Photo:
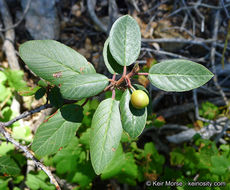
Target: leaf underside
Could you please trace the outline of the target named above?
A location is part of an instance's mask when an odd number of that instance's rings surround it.
[[[110,98],[101,102],[98,107],[93,117],[92,122],[90,140],[90,148],[91,160],[93,167],[95,171],[98,175],[103,172],[103,171],[113,158],[115,154],[115,152],[118,147],[121,138],[122,132],[122,126],[120,117],[119,106],[119,102]]]

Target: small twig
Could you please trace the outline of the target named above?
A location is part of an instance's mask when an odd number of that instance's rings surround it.
[[[227,6],[225,5],[224,0],[221,0],[221,4],[225,12],[228,19],[230,19],[230,15],[228,9],[227,11]]]
[[[112,98],[114,101],[116,94],[115,89],[113,89],[112,92]]]
[[[12,93],[10,93],[6,98],[0,105],[0,111],[1,113],[1,110],[6,104],[11,97],[12,95]],[[0,115],[1,115],[2,114],[0,114]]]
[[[184,5],[186,9],[185,9],[192,21],[193,27],[193,36],[195,33],[196,28],[196,24],[195,20],[190,11],[188,8],[188,7],[184,0],[182,0],[182,2]]]
[[[33,152],[29,150],[26,146],[21,145],[20,143],[16,141],[11,137],[10,132],[9,134],[5,128],[6,124],[7,123],[2,123],[1,121],[0,126],[0,132],[5,138],[8,142],[10,142],[15,145],[15,147],[19,148],[21,150],[25,153],[26,158],[31,159],[37,167],[41,168],[48,176],[50,178],[50,182],[55,185],[55,186],[57,190],[61,190],[60,186],[59,185],[51,172],[51,171],[38,160],[34,157]]]
[[[15,122],[26,117],[38,112],[40,112],[42,110],[49,108],[53,107],[52,106],[51,104],[46,104],[44,105],[43,105],[39,107],[29,111],[26,111],[13,119],[5,123],[4,122],[4,126],[6,126],[6,127],[11,125]]]
[[[113,23],[114,23],[118,16],[118,8],[115,0],[109,0],[109,24],[107,33],[109,33],[110,29],[111,28]]]
[[[187,104],[178,105],[168,108],[162,109],[156,113],[158,116],[161,115],[166,119],[182,114],[194,109],[195,108],[194,103],[185,103]],[[208,101],[218,106],[223,106],[224,104],[224,100],[223,102],[222,98],[216,97],[218,98],[211,98],[204,100],[207,101]],[[199,101],[199,104],[203,102],[204,101]]]
[[[21,18],[14,24],[5,28],[1,29],[0,27],[0,32],[5,32],[12,29],[16,28],[24,19],[26,15],[27,14],[31,4],[31,0],[28,0],[27,5],[26,3],[26,7]]]
[[[200,120],[204,122],[210,123],[214,125],[215,122],[211,120],[206,119],[202,117],[200,117],[199,112],[198,102],[197,97],[197,92],[195,88],[193,91],[193,98],[195,109],[195,115],[197,120]]]
[[[20,68],[15,51],[14,45],[13,45],[15,38],[15,33],[13,29],[10,29],[5,32],[5,40],[3,45],[3,49],[5,53],[9,64],[11,69],[18,70],[20,70]],[[1,12],[3,22],[5,27],[7,28],[10,26],[12,26],[12,18],[9,11],[6,3],[5,0],[1,0],[0,3],[0,14]]]
[[[210,51],[211,56],[210,54],[210,59],[212,67],[212,70],[215,75],[214,74],[213,80],[216,87],[219,91],[220,92],[223,99],[226,105],[228,105],[228,101],[226,96],[224,92],[218,82],[218,79],[216,74],[215,57],[216,47],[215,43],[212,43],[211,52]],[[216,13],[214,21],[213,39],[215,41],[217,41],[218,30],[219,26],[220,18],[220,14],[219,9]]]
[[[88,101],[89,99],[88,97],[81,106],[82,107],[84,107]]]
[[[116,82],[116,86],[119,86],[125,79],[125,77],[127,72],[127,68],[125,65],[123,68],[123,73],[121,78]]]
[[[180,30],[180,32],[183,31],[187,33],[189,35],[194,39],[196,38],[195,35],[194,35],[188,30],[182,26],[180,27],[174,26],[176,27],[173,27],[165,28],[161,30],[162,32],[168,30]]]
[[[228,128],[229,126],[230,120],[228,119],[225,124],[221,132],[216,136],[215,141],[217,144],[219,141],[222,137]]]
[[[148,73],[137,73],[137,75],[141,75],[148,76],[150,74]]]
[[[96,14],[94,9],[95,7],[96,1],[94,0],[87,0],[87,6],[88,12],[90,16],[93,21],[99,28],[102,32],[107,33],[107,28],[98,18]]]
[[[205,60],[203,57],[199,58],[190,58],[177,54],[161,50],[156,50],[148,48],[141,48],[142,52],[143,50],[146,51],[153,52],[155,54],[160,55],[164,55],[169,56],[174,58],[185,59],[186,59],[198,62],[204,62]]]
[[[230,18],[228,21],[228,26],[227,35],[225,40],[224,47],[222,54],[221,63],[224,70],[224,65],[225,55],[228,43],[228,41],[230,37]]]

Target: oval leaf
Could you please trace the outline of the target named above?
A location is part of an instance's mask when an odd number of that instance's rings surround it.
[[[119,106],[119,102],[110,98],[101,102],[98,107],[93,117],[92,122],[90,140],[90,148],[91,160],[93,167],[95,171],[98,175],[103,172],[103,171],[113,158],[115,154],[115,152],[118,147],[121,138],[122,132],[122,126],[120,117]]]
[[[138,57],[140,52],[141,42],[141,34],[140,29],[137,23],[131,16],[127,15],[125,15],[116,20],[111,29],[109,37],[110,37],[109,47],[112,55],[117,62],[121,65],[124,66],[128,66],[135,62]]]
[[[133,107],[130,101],[131,97],[129,90],[127,89],[123,94],[120,102],[120,106],[122,125],[123,129],[128,133],[130,137],[135,138],[139,136],[143,130],[145,126],[147,117],[147,108],[141,109],[137,109]]]
[[[123,67],[117,63],[115,59],[113,57],[110,51],[109,46],[109,38],[105,41],[103,51],[103,56],[105,64],[107,68],[111,74],[119,74],[123,72]]]
[[[64,104],[64,100],[61,93],[59,88],[55,86],[55,87],[52,88],[48,94],[48,98],[51,104],[55,107],[59,108]]]
[[[41,88],[39,87],[40,88],[36,91],[35,95],[35,99],[38,100],[44,96],[46,92],[46,89],[42,87]]]
[[[108,78],[103,75],[99,74],[83,74],[81,75],[77,75],[70,77],[66,78],[65,82],[61,85],[61,93],[63,96],[63,98],[75,100],[81,100],[79,99],[90,97],[96,95],[102,91],[108,84]]]
[[[76,131],[79,127],[83,118],[83,110],[80,106],[76,105],[67,105],[62,107],[60,111],[41,125],[39,127],[35,135],[34,141],[33,141],[32,145],[32,149],[37,155],[42,156],[49,155],[55,153],[59,150],[59,148],[66,146],[71,140],[75,135]],[[63,109],[65,113],[66,112],[71,113],[70,117],[63,116]]]
[[[175,60],[170,60],[164,61],[153,66],[151,68],[149,72],[149,77],[148,77],[151,83],[158,88],[167,91],[174,91],[178,92],[187,91],[192,89],[197,88],[203,85],[210,80],[213,76],[213,75],[208,69],[201,65],[197,63],[191,61],[178,59],[173,59]]]
[[[52,83],[57,85],[61,83],[65,80],[65,77],[85,73],[96,73],[94,68],[83,56],[67,46],[59,42],[52,40],[33,40],[24,43],[20,46],[19,51],[20,56],[22,59],[34,73],[46,80]]]
[[[1,157],[0,158],[0,171],[1,173],[5,173],[11,175],[15,175],[20,173],[20,170],[18,166],[14,160],[9,157],[11,156],[3,156]]]

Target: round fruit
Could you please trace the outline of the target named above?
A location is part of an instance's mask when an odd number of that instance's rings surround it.
[[[149,98],[148,96],[144,91],[140,90],[136,90],[132,93],[131,98],[131,102],[133,106],[134,107],[138,109],[141,109],[145,107],[149,104]]]

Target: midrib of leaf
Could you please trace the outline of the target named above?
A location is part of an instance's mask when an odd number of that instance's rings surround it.
[[[63,125],[66,121],[63,121],[63,122],[59,128],[58,127],[56,131],[55,129],[55,132],[51,135],[53,136],[51,136],[45,141],[44,141],[43,145],[40,146],[35,152],[39,151],[44,145],[45,144],[48,142],[49,142],[50,138],[52,138],[55,134],[56,136],[56,134],[60,129],[61,131],[61,129]],[[55,143],[56,143],[56,142],[55,141]]]
[[[106,81],[108,79],[100,79],[102,80],[89,81],[89,82],[77,85],[74,87],[79,87],[84,86],[88,84],[100,82]],[[68,84],[73,84],[71,83],[65,83]]]
[[[106,123],[107,123],[106,126],[109,126],[109,127],[107,127],[105,132],[106,136],[105,134],[104,137],[102,145],[103,145],[102,148],[103,151],[101,151],[100,157],[100,161],[101,163],[102,156],[102,152],[104,152],[104,148],[105,142],[107,138],[107,134],[108,130],[110,127],[110,120],[111,120],[110,117],[111,119],[112,110],[114,102],[114,101],[113,99],[110,111],[109,116]]]
[[[125,44],[124,57],[124,62],[126,67],[126,45],[127,41],[126,43],[127,37],[127,32],[126,34],[127,30],[127,20],[126,18],[125,29]]]
[[[200,76],[204,77],[202,76],[208,77],[206,76],[210,77],[211,75],[212,74],[208,75],[204,75],[200,74],[200,75],[195,74],[197,75],[187,74],[173,74],[169,73],[171,74],[163,73],[164,74],[158,73],[149,73],[150,75],[163,76],[161,77],[168,76],[174,76],[181,77],[188,76],[192,77],[199,76],[200,78]]]
[[[40,55],[48,59],[49,61],[54,62],[64,67],[68,70],[68,69],[72,71],[78,73],[76,74],[80,74],[80,72],[79,72],[64,64],[56,60],[54,60],[51,58],[45,55],[41,54]]]

